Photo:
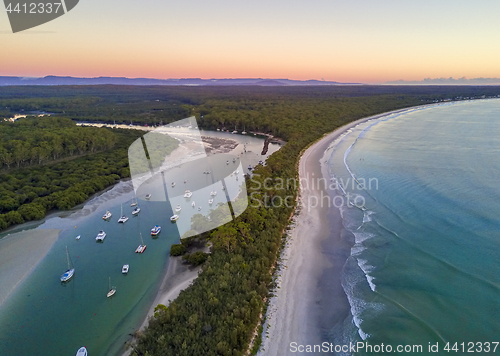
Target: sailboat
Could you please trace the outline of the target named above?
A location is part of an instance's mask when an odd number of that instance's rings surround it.
[[[87,350],[85,347],[81,347],[77,352],[76,356],[86,356],[88,355]]]
[[[103,219],[105,220],[109,220],[107,219],[111,218],[112,214],[110,211],[105,211],[107,212],[103,215]]]
[[[140,233],[141,243],[137,248],[135,251],[135,253],[143,253],[146,248],[146,246],[143,241],[142,234],[143,233]]]
[[[66,253],[67,257],[68,269],[62,274],[60,278],[61,282],[66,282],[70,280],[73,276],[75,271],[74,268],[70,268],[70,262],[68,250],[66,245]]]
[[[127,218],[124,214],[123,216],[123,207],[121,204],[121,212],[119,220],[118,218],[118,223],[126,223],[124,222],[128,221],[128,216]]]
[[[141,209],[139,209],[141,208],[137,206],[132,212],[133,215],[136,216],[138,215]]]
[[[116,293],[116,288],[111,286],[110,277],[109,278],[109,290],[107,294],[107,296],[108,298],[112,296]]]

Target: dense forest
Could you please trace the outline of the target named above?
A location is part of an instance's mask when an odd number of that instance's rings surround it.
[[[29,221],[42,219],[48,212],[56,210],[67,210],[85,201],[92,195],[130,176],[128,165],[128,147],[145,132],[135,130],[113,129],[90,127],[77,127],[75,122],[66,117],[28,117],[14,121],[0,121],[0,231],[14,225]],[[163,147],[168,151],[173,150],[177,145],[177,141],[165,137],[166,143]],[[155,152],[157,156],[167,152]]]
[[[293,184],[264,191],[257,183],[269,178],[273,181],[297,177],[297,164],[301,152],[324,134],[356,119],[400,108],[446,100],[498,96],[500,91],[499,87],[399,87],[393,86],[295,87],[141,87],[100,86],[96,87],[25,87],[0,88],[0,115],[13,115],[23,109],[49,112],[64,115],[76,121],[129,122],[152,125],[174,121],[195,114],[200,127],[205,129],[224,128],[268,133],[285,139],[287,144],[269,158],[265,166],[257,166],[254,182],[247,180],[247,190],[254,193],[253,198],[263,197],[264,193],[272,197],[297,196],[297,187]],[[146,331],[138,332],[132,346],[136,355],[245,355],[255,330],[260,330],[259,325],[272,282],[272,273],[294,206],[250,207],[233,222],[203,234],[197,238],[210,240],[213,245],[210,255],[203,264],[202,272],[192,285],[167,307],[159,305]],[[112,159],[109,151],[94,153],[69,161],[39,166],[36,173],[17,173],[35,167],[21,167],[0,175],[2,186],[0,193],[15,202],[32,200],[30,204],[42,205],[44,209],[57,208],[64,209],[83,200],[85,190],[96,191],[127,175],[126,149],[137,133],[132,131],[117,138]],[[93,162],[90,171],[100,172],[87,178],[89,183],[83,183],[79,175],[89,174],[83,166],[85,160]],[[16,223],[15,218],[23,217],[19,209],[0,216],[8,223]],[[50,187],[62,186],[67,190],[51,191],[39,181],[50,183]],[[54,194],[65,195],[75,189],[59,207],[61,197],[49,198]],[[71,164],[62,176],[58,168],[60,164]],[[110,179],[98,187],[93,181],[103,178]],[[186,248],[177,246],[172,253],[183,254]],[[46,196],[40,196],[38,190],[48,189]],[[252,350],[257,351],[260,344],[258,338]],[[69,196],[79,196],[77,200],[69,200]],[[191,240],[185,240],[182,244],[189,244]]]

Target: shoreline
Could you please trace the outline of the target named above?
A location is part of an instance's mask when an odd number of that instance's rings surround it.
[[[303,204],[312,198],[321,201],[321,196],[333,194],[317,184],[300,187],[298,213],[292,220],[286,244],[280,256],[279,267],[275,275],[276,287],[270,300],[262,334],[262,346],[257,355],[275,355],[294,354],[290,349],[290,343],[295,342],[299,345],[319,344],[329,340],[329,332],[334,327],[342,327],[344,322],[351,314],[349,304],[341,283],[343,265],[350,253],[352,241],[345,233],[339,209],[319,206],[309,207]],[[365,122],[382,118],[392,114],[404,112],[422,106],[415,106],[383,113],[359,119],[342,126],[327,134],[304,150],[299,160],[298,169],[300,182],[324,177],[328,183],[330,178],[327,163],[331,153],[331,144],[350,129]]]

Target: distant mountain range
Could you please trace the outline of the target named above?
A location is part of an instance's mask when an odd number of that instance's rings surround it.
[[[354,85],[362,83],[342,83],[331,81],[309,80],[302,81],[298,80],[280,79],[247,78],[235,79],[207,79],[193,78],[171,79],[130,78],[122,77],[100,77],[90,78],[63,76],[47,76],[38,78],[28,77],[0,76],[0,86],[37,85],[103,85],[107,84],[116,85],[152,85],[175,86],[206,86],[239,85],[270,86],[275,86],[336,85]]]
[[[474,78],[468,79],[464,77],[455,79],[451,77],[447,78],[426,78],[420,81],[406,81],[404,80],[390,81],[383,84],[400,85],[480,85],[478,86],[487,85],[500,85],[500,78]]]

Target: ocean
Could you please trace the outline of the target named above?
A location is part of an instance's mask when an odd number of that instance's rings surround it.
[[[137,197],[141,210],[138,216],[132,216],[130,204],[136,199],[131,181],[121,182],[112,189],[96,197],[68,216],[47,218],[37,229],[58,229],[62,230],[55,244],[32,273],[23,281],[2,305],[0,309],[0,356],[47,355],[74,355],[80,347],[86,346],[90,356],[121,355],[125,349],[125,344],[141,324],[155,299],[167,264],[171,245],[179,242],[180,238],[176,225],[168,220],[173,214],[170,203],[145,199],[143,194]],[[220,132],[202,131],[202,135],[234,140],[240,143],[232,153],[239,154],[244,168],[265,159],[281,147],[276,144],[270,144],[266,155],[261,155],[264,139],[260,137],[237,135]],[[198,175],[190,173],[188,177],[179,177],[176,188],[183,190],[193,186],[206,184],[207,176],[201,173],[201,167]],[[67,267],[66,246],[75,272],[71,280],[63,284],[58,280]],[[197,212],[187,201],[177,223],[182,224]],[[209,193],[202,199],[194,193],[192,200],[197,199],[197,205],[208,209]],[[94,238],[101,229],[108,233],[103,243],[97,243]],[[151,236],[150,229],[157,224],[162,225],[162,232],[156,237]],[[147,247],[143,254],[136,254],[135,250],[141,243],[141,235]],[[124,224],[116,223],[122,210],[130,219]],[[110,284],[116,288],[116,294],[110,298],[106,297]],[[103,221],[102,216],[108,210],[113,214],[109,221]],[[123,275],[121,270],[124,264],[130,264],[129,274]],[[214,205],[224,196],[221,192],[214,199]],[[181,180],[190,178],[185,185]],[[246,143],[246,154],[242,151]]]
[[[340,191],[345,201],[340,208],[343,224],[352,242],[351,253],[344,266],[342,284],[351,306],[351,316],[330,334],[333,343],[364,342],[378,347],[378,354],[389,354],[388,344],[394,353],[400,345],[405,350],[420,345],[424,354],[431,354],[438,347],[438,354],[448,354],[446,347],[454,354],[477,353],[500,354],[499,338],[500,326],[500,216],[498,207],[500,199],[500,99],[490,99],[447,103],[413,108],[359,124],[333,143],[331,156],[328,162],[332,186]],[[375,354],[376,348],[357,350],[356,355]],[[380,348],[381,344],[387,346],[384,353]]]

